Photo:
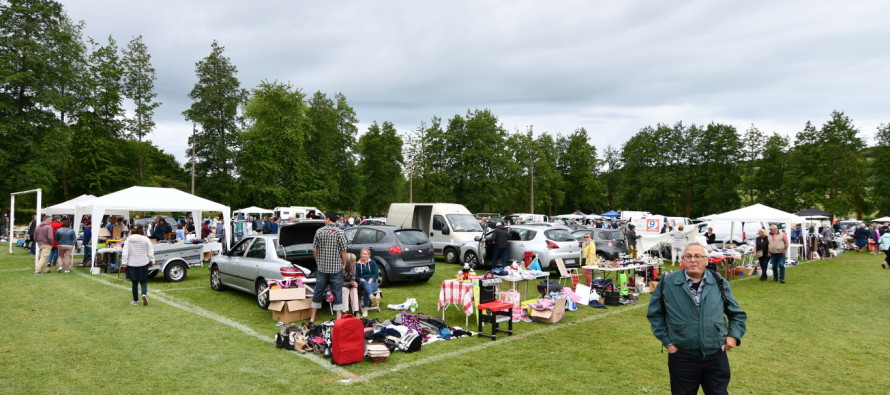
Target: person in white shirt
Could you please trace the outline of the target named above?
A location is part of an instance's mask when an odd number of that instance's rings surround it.
[[[680,261],[688,241],[687,236],[697,229],[693,226],[689,231],[684,231],[684,225],[680,224],[676,229],[669,232],[671,239],[671,254],[672,266],[674,266],[676,262]]]
[[[125,241],[122,253],[122,265],[127,267],[127,277],[132,281],[132,294],[133,298],[131,305],[138,305],[138,286],[141,285],[142,297],[143,305],[148,305],[147,285],[148,273],[148,268],[155,260],[152,242],[149,238],[144,235],[144,231],[141,225],[137,225],[132,231]]]

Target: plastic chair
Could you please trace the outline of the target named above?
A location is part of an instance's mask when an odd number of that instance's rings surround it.
[[[557,257],[555,260],[560,276],[559,280],[560,284],[564,286],[563,281],[565,279],[573,279],[572,283],[577,283],[578,276],[576,268],[567,269],[562,259]]]

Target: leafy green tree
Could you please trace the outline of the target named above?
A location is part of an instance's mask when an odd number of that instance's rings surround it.
[[[872,176],[871,189],[871,194],[874,207],[877,211],[879,216],[890,215],[890,187],[890,159],[890,124],[881,124],[877,129],[875,137],[876,143],[875,155],[870,165],[870,172]]]
[[[506,209],[501,202],[505,201],[506,193],[503,183],[506,178],[504,172],[509,157],[505,147],[506,132],[498,122],[497,117],[489,110],[476,110],[467,112],[466,118],[456,115],[449,120],[445,137],[447,142],[445,154],[450,156],[452,160],[448,167],[448,174],[451,178],[457,201],[463,203],[471,210],[489,212]]]
[[[25,0],[11,0],[0,3],[0,142],[0,167],[8,169],[15,168],[14,172],[0,180],[0,192],[7,193],[17,190],[41,187],[46,191],[47,200],[58,198],[58,169],[64,169],[68,160],[67,145],[72,140],[67,117],[74,106],[69,91],[79,78],[78,73],[83,64],[84,49],[80,38],[81,24],[72,23],[65,13],[62,5],[55,1]]]
[[[449,145],[446,134],[441,125],[441,118],[433,116],[429,126],[422,122],[415,134],[416,150],[419,154],[413,154],[413,180],[414,202],[420,202],[455,201],[454,189],[449,168],[454,161],[452,154],[448,149]]]
[[[156,79],[155,70],[151,63],[151,57],[141,35],[131,39],[123,53],[124,75],[123,92],[125,96],[133,102],[134,110],[134,117],[128,120],[126,129],[130,136],[141,142],[156,127],[153,118],[154,110],[162,104],[154,100],[158,97],[154,90],[154,83]],[[140,151],[137,155],[139,166],[139,183],[143,182],[144,153]]]
[[[750,205],[757,202],[755,191],[756,189],[756,180],[754,176],[758,163],[761,158],[765,148],[766,136],[761,132],[752,124],[742,137],[740,154],[739,156],[740,162],[741,181],[743,201],[744,205]]]
[[[263,81],[257,88],[253,89],[244,107],[244,115],[248,124],[239,137],[240,146],[235,162],[239,172],[237,202],[243,205],[251,204],[266,207],[274,207],[294,204],[297,200],[298,192],[306,188],[307,184],[303,176],[311,172],[305,147],[307,127],[305,96],[299,91],[286,84]]]
[[[533,152],[534,158],[534,165],[533,163],[535,186],[534,214],[558,215],[557,209],[565,204],[566,188],[563,177],[558,168],[559,154],[556,142],[550,134],[540,134],[535,140]]]
[[[357,150],[360,159],[357,166],[361,179],[363,194],[358,207],[363,214],[374,215],[385,213],[388,209],[390,203],[397,201],[401,193],[399,186],[403,185],[402,170],[401,166],[404,162],[402,151],[403,140],[397,133],[392,123],[386,122],[379,126],[375,120],[369,127],[368,131],[359,138]]]
[[[589,137],[585,128],[579,128],[569,135],[557,139],[557,145],[560,149],[558,168],[563,175],[565,185],[572,192],[566,194],[563,209],[567,211],[581,210],[588,213],[600,211],[604,207],[603,188],[598,177],[599,162],[596,147],[589,143]]]
[[[238,70],[224,54],[224,48],[214,40],[211,45],[211,54],[196,63],[196,73],[198,80],[188,96],[194,101],[190,107],[183,112],[184,118],[201,126],[198,132],[189,139],[196,162],[196,193],[219,202],[231,202],[233,198],[235,159],[240,120],[238,109],[245,99],[247,94],[241,87],[236,75]]]
[[[790,163],[788,156],[789,138],[774,133],[765,139],[759,165],[756,169],[753,178],[754,193],[759,203],[787,211],[796,212],[798,207],[796,201],[796,191],[791,190],[786,175]]]
[[[533,178],[538,157],[534,144],[533,127],[529,126],[528,130],[524,133],[516,132],[507,135],[505,144],[512,159],[506,162],[505,180],[502,184],[506,194],[506,200],[503,205],[508,213],[526,212],[533,211],[532,202],[532,194],[537,192]]]
[[[686,200],[684,216],[694,217],[736,209],[740,203],[738,187],[740,183],[740,177],[736,165],[737,159],[736,155],[741,149],[741,141],[735,128],[729,125],[712,123],[703,128],[699,128],[691,152],[695,160],[691,161],[693,168],[690,172],[691,178],[687,181],[686,186],[693,186],[690,198]]]
[[[612,145],[608,145],[603,152],[599,171],[603,186],[604,192],[604,201],[605,209],[611,209],[618,207],[621,181],[621,152]]]

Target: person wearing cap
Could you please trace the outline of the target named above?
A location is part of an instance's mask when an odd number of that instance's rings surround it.
[[[39,251],[39,257],[37,262],[35,265],[35,274],[49,273],[48,260],[54,240],[54,231],[51,224],[52,220],[51,216],[45,216],[40,225],[38,225],[35,231],[35,240],[37,243]]]
[[[636,259],[637,255],[636,242],[641,236],[637,235],[635,231],[635,225],[629,224],[627,227],[627,231],[625,235],[626,240],[628,245],[628,249],[630,250],[632,259]]]
[[[313,255],[316,260],[317,268],[315,290],[312,300],[311,309],[310,323],[315,323],[317,310],[321,308],[324,300],[326,286],[330,285],[330,290],[334,297],[332,308],[336,313],[337,320],[341,317],[343,308],[342,297],[342,291],[344,280],[344,268],[347,262],[347,243],[343,232],[337,225],[337,215],[332,212],[328,212],[325,217],[325,225],[316,231],[313,242]]]
[[[493,243],[492,266],[500,268],[506,266],[508,252],[508,240],[509,236],[508,232],[502,223],[497,222],[494,230],[489,235],[487,239],[488,241]]]

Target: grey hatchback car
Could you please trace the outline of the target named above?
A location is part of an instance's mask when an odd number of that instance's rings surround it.
[[[434,251],[432,244],[424,232],[419,229],[401,228],[383,225],[361,225],[344,230],[345,236],[348,243],[348,251],[360,258],[360,251],[364,248],[370,249],[371,257],[377,264],[380,273],[378,279],[379,286],[387,286],[391,281],[412,280],[425,282],[431,278],[435,272]]]
[[[629,252],[628,246],[624,235],[620,230],[603,228],[586,228],[573,231],[571,235],[581,243],[585,234],[592,234],[592,239],[596,244],[596,253],[601,259],[608,260],[612,260],[616,259],[620,256]]]

